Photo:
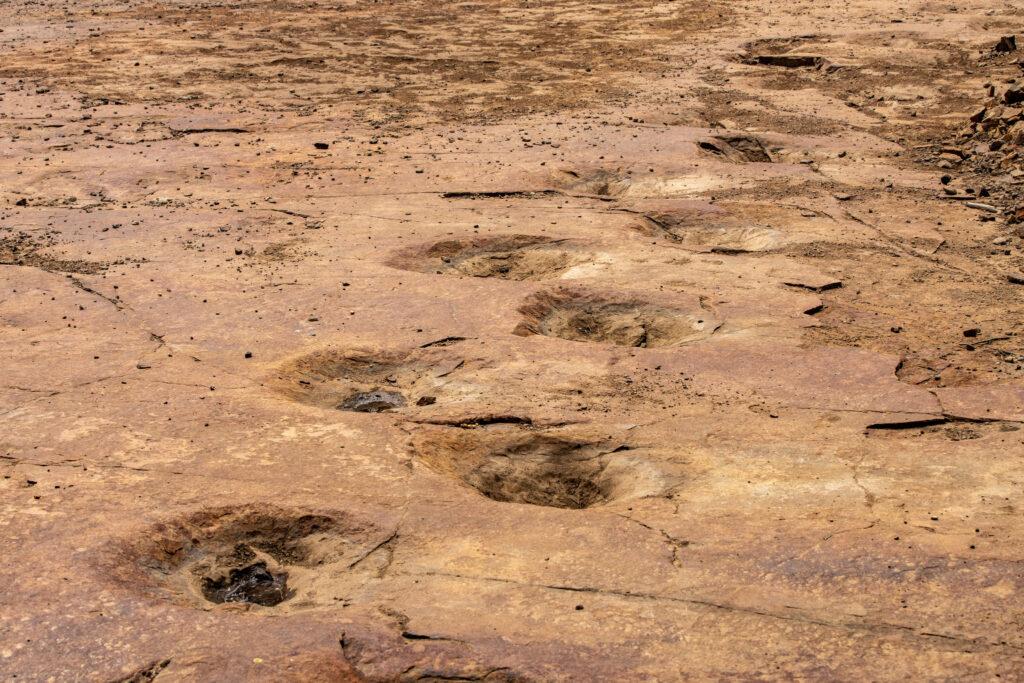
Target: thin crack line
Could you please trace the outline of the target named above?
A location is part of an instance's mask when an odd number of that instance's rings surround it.
[[[582,587],[552,584],[538,584],[494,577],[474,576],[442,572],[417,572],[405,574],[409,576],[435,576],[515,585],[550,590],[603,595],[620,597],[628,599],[671,602],[731,612],[736,612],[785,621],[791,621],[856,632],[878,630],[902,631],[921,637],[951,640],[967,645],[1024,651],[1024,648],[1007,643],[993,643],[966,638],[962,636],[935,633],[928,631],[920,631],[912,626],[891,623],[865,624],[837,623],[743,607],[697,598],[688,598],[636,592],[610,590],[586,586]]]

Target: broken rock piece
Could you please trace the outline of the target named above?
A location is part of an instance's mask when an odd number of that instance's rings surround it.
[[[1001,53],[1007,53],[1017,51],[1016,35],[1002,36],[993,49],[994,52]]]

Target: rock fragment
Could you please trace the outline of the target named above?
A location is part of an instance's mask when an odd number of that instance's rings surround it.
[[[999,53],[1007,53],[1017,51],[1016,35],[1002,36],[993,49],[994,52]]]

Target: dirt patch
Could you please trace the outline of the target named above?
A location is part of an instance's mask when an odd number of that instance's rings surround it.
[[[577,253],[567,247],[567,241],[533,235],[511,235],[494,237],[443,241],[402,251],[395,255],[389,264],[402,269],[441,274],[455,274],[476,277],[515,280],[539,280],[557,277],[576,264],[586,259],[586,255]]]
[[[81,274],[97,274],[106,270],[112,264],[78,259],[60,259],[40,252],[45,247],[30,236],[23,234],[18,234],[0,239],[0,265],[12,265],[38,268],[50,272],[57,272]]]
[[[147,530],[140,541],[130,541],[116,548],[114,565],[110,569],[119,582],[134,589],[204,608],[224,603],[263,608],[301,608],[336,605],[349,590],[367,580],[366,568],[390,557],[363,564],[369,552],[378,548],[380,532],[372,527],[354,522],[337,514],[288,510],[262,505],[206,510]]]
[[[931,387],[946,387],[981,384],[990,381],[994,378],[1016,380],[1024,375],[1024,356],[1013,335],[997,338],[992,342],[978,345],[949,343],[940,347],[922,343],[922,348],[908,351],[903,357],[896,371],[897,378],[909,384]]]
[[[436,427],[418,428],[412,438],[412,450],[415,458],[435,471],[453,478],[491,500],[566,509],[585,509],[662,490],[664,483],[657,477],[634,466],[626,446],[607,438],[568,429],[543,429],[513,424],[493,424],[479,427]]]
[[[435,404],[444,383],[442,379],[459,367],[462,362],[437,351],[370,353],[329,348],[288,360],[281,365],[270,383],[275,390],[293,400],[309,405],[346,411],[376,413],[394,410],[413,405],[426,406]]]
[[[303,252],[300,248],[304,241],[300,239],[290,239],[283,241],[274,243],[267,246],[258,254],[257,258],[262,261],[272,263],[276,262],[295,261],[300,260],[306,256],[312,255],[311,252]]]
[[[614,299],[595,294],[565,290],[537,293],[519,308],[525,319],[513,330],[516,335],[525,336],[536,334],[576,341],[596,342],[630,347],[649,348],[679,345],[709,338],[722,324],[706,311],[688,312],[634,299]]]
[[[946,280],[929,273],[904,273],[892,266],[885,273],[884,287],[868,284],[823,291],[823,307],[815,313],[816,326],[804,331],[805,343],[857,347],[900,357],[895,373],[903,383],[932,388],[983,384],[993,382],[1019,381],[1024,375],[1024,356],[1021,352],[1019,340],[1024,331],[1020,323],[1019,304],[1008,287],[978,278],[969,286],[958,285],[956,298],[942,298],[951,289]],[[878,266],[871,271],[874,277],[881,277],[886,263],[880,259]],[[873,295],[870,306],[863,304],[869,291]],[[858,281],[871,282],[866,276]]]
[[[116,8],[91,16],[111,23],[113,28],[59,49],[50,69],[41,66],[31,49],[13,50],[0,72],[5,78],[35,77],[80,91],[94,102],[168,102],[203,95],[254,102],[262,109],[320,107],[336,103],[349,108],[368,108],[382,119],[399,120],[421,111],[450,120],[484,119],[579,107],[629,93],[634,68],[653,73],[667,70],[672,46],[695,33],[721,24],[731,13],[727,5],[697,4],[664,12],[664,2],[649,0],[627,6],[604,0],[583,13],[578,6],[538,6],[527,3],[484,2],[453,6],[395,0],[383,14],[374,6],[303,7],[301,27],[294,24],[295,6],[256,2],[263,21],[257,25],[246,24],[249,14],[234,6],[161,5],[159,11]],[[105,62],[112,53],[135,66],[131,76],[109,70]],[[301,87],[313,100],[282,104],[289,91]],[[148,21],[145,41],[122,22]],[[182,42],[180,31],[186,31],[191,39]],[[139,87],[139,83],[155,84],[152,89]]]

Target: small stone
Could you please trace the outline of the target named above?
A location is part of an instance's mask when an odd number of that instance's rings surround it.
[[[987,110],[982,121],[984,123],[997,121],[1001,119],[1005,109],[1001,106],[995,106]]]
[[[1014,35],[1010,35],[1001,37],[997,44],[994,46],[993,51],[999,53],[1007,53],[1017,51],[1016,36]]]
[[[381,390],[366,392],[359,392],[353,395],[337,406],[338,409],[359,412],[379,413],[402,407],[405,403],[405,399],[400,393]]]
[[[314,147],[319,150],[325,150],[329,149],[329,143],[320,142],[316,142],[315,144],[314,142]]]
[[[1024,114],[1024,108],[1020,107],[1008,107],[1004,109],[1000,118],[1006,122],[1011,122],[1021,118]]]

